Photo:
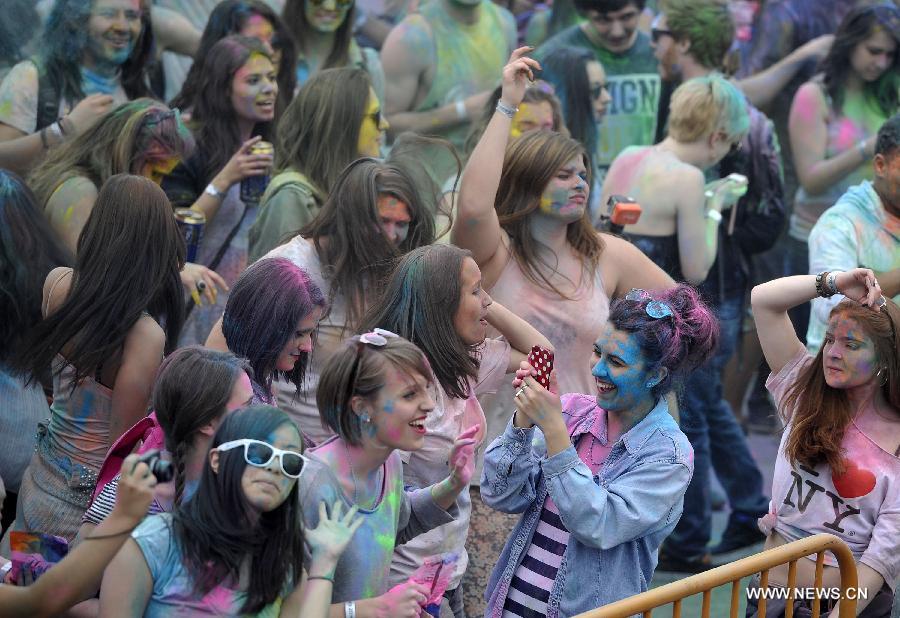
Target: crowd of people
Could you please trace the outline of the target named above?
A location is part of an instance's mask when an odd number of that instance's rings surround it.
[[[845,541],[858,564],[861,617],[889,618],[900,570],[900,12],[895,0],[390,0],[9,0],[0,7],[0,494],[2,505],[0,616],[287,616],[352,618],[573,616],[647,590],[657,569],[688,574],[707,570],[737,550],[770,548],[826,531]],[[781,436],[769,486],[747,442],[748,429]],[[767,616],[791,615],[813,601],[769,602]],[[721,540],[711,546],[713,510],[727,506],[729,515]],[[811,587],[818,565],[804,558],[790,577]],[[841,580],[830,554],[823,567],[825,587]],[[771,570],[766,586],[787,587],[787,568]]]

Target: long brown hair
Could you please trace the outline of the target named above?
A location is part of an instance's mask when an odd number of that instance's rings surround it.
[[[331,194],[314,220],[299,231],[300,235],[313,241],[325,275],[330,279],[331,291],[327,302],[333,306],[335,297],[343,294],[347,303],[347,327],[356,328],[378,285],[390,275],[398,258],[412,249],[432,243],[434,239],[434,221],[412,177],[398,166],[371,158],[361,158],[349,165],[337,180]],[[392,195],[408,206],[411,219],[407,236],[398,247],[381,232],[377,202],[379,195]]]
[[[152,157],[172,156],[182,158],[189,155],[193,147],[193,139],[178,115],[163,104],[148,98],[143,98],[120,105],[101,118],[95,125],[75,138],[52,150],[46,159],[30,175],[29,184],[34,191],[40,208],[44,209],[54,191],[68,179],[78,176],[88,178],[98,189],[112,176],[118,174],[140,174],[142,166]]]
[[[834,472],[841,474],[844,470],[842,443],[845,431],[858,410],[852,409],[845,390],[833,388],[826,383],[823,368],[824,344],[815,358],[798,376],[796,381],[790,388],[784,403],[785,408],[793,411],[791,428],[786,447],[786,453],[792,464],[800,463],[812,467],[824,461]],[[876,360],[883,394],[889,405],[900,412],[900,357],[897,353],[900,348],[900,308],[891,300],[878,312],[852,301],[844,300],[831,311],[830,319],[839,316],[854,320],[874,343]]]
[[[379,298],[370,307],[360,326],[360,331],[368,331],[378,327],[394,332],[415,344],[425,353],[437,380],[446,394],[454,398],[465,399],[470,393],[469,379],[477,379],[480,362],[478,350],[480,345],[466,345],[457,333],[453,321],[459,307],[462,292],[461,275],[464,261],[472,256],[469,251],[448,244],[434,244],[418,248],[405,255],[398,263]]]
[[[304,174],[312,183],[320,203],[328,195],[341,172],[359,156],[358,147],[359,135],[369,96],[370,80],[367,72],[356,68],[337,68],[318,72],[302,87],[278,123],[275,166],[278,173],[291,168]]]
[[[510,143],[506,150],[502,174],[495,199],[495,206],[501,226],[508,234],[513,255],[525,276],[534,283],[564,298],[568,298],[550,280],[546,273],[555,271],[556,265],[547,262],[537,254],[539,242],[532,235],[529,224],[529,216],[538,209],[541,197],[547,185],[557,172],[574,158],[581,157],[586,167],[590,187],[590,165],[583,146],[575,140],[551,131],[530,131]],[[591,223],[587,209],[580,219],[567,225],[566,239],[583,260],[584,272],[592,276],[597,268],[604,245]]]
[[[70,291],[60,307],[32,329],[22,346],[22,353],[15,361],[15,367],[22,372],[39,375],[65,347],[65,361],[75,369],[73,386],[86,377],[95,375],[105,362],[121,351],[132,326],[147,312],[164,327],[166,334],[166,352],[174,351],[183,321],[183,292],[179,274],[185,263],[185,244],[173,217],[169,201],[160,187],[145,177],[121,174],[111,177],[101,188],[95,205],[79,237]]]

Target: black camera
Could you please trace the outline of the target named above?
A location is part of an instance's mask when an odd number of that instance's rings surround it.
[[[171,462],[161,459],[159,450],[152,450],[140,456],[138,462],[142,462],[147,464],[151,472],[156,478],[158,483],[165,483],[173,480],[175,473],[175,469]]]

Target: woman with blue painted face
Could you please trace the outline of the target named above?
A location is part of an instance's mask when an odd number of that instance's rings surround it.
[[[596,389],[592,394],[558,394],[556,371],[551,373],[549,391],[538,384],[534,368],[523,362],[514,379],[516,412],[503,434],[487,448],[480,495],[487,505],[502,512],[523,514],[496,564],[489,585],[487,617],[545,615],[550,617],[575,615],[646,590],[651,580],[662,540],[671,532],[681,515],[684,495],[692,474],[692,448],[669,411],[665,396],[675,382],[704,361],[719,339],[716,319],[691,287],[682,285],[664,292],[633,291],[612,303],[609,317],[593,347],[590,361]]]

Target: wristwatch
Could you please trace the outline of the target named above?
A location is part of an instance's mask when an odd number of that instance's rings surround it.
[[[213,183],[209,183],[204,190],[204,193],[212,196],[218,199],[223,199],[226,193],[221,192],[215,187]]]

